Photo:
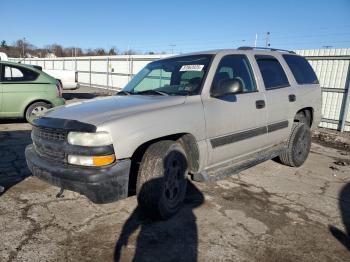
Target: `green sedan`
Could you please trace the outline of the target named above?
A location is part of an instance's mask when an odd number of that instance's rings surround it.
[[[38,69],[32,66],[12,62],[0,61],[0,118],[24,118],[29,122],[34,117],[43,113],[50,108],[62,105],[66,102],[62,97],[62,88],[57,80]]]

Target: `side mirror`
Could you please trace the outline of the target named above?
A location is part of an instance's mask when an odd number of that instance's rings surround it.
[[[221,81],[212,91],[212,96],[215,97],[219,97],[227,95],[232,95],[240,93],[243,91],[243,85],[241,80],[236,78],[232,79],[229,79]]]

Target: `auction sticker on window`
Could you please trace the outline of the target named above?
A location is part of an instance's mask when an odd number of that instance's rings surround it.
[[[204,65],[196,64],[192,64],[194,65],[183,65],[180,70],[181,71],[202,71],[202,70],[204,67]]]

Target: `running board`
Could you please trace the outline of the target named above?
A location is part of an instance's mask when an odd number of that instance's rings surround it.
[[[259,152],[231,161],[227,163],[201,172],[196,174],[192,175],[192,180],[199,182],[212,182],[220,180],[236,174],[256,165],[276,157],[280,155],[283,151],[287,149],[287,147],[285,144],[281,144],[269,148]]]

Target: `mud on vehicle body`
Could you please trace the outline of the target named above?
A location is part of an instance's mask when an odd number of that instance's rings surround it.
[[[152,62],[139,72],[117,96],[88,101],[59,108],[50,112],[35,122],[32,134],[33,144],[27,147],[26,154],[28,165],[34,175],[58,187],[80,192],[96,203],[106,203],[121,199],[136,193],[140,207],[150,215],[167,219],[178,211],[184,198],[188,178],[198,181],[214,181],[234,174],[268,159],[279,157],[281,163],[291,166],[301,166],[307,158],[310,148],[310,130],[318,125],[321,115],[321,92],[316,75],[307,61],[293,52],[274,49],[264,50],[244,47],[233,50],[219,50],[176,56]]]

